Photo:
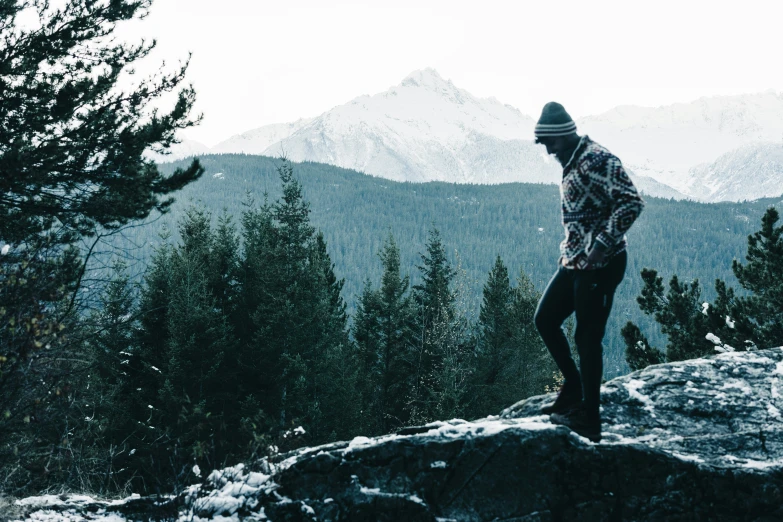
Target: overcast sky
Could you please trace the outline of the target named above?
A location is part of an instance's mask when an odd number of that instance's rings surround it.
[[[534,117],[546,101],[560,100],[574,117],[599,113],[621,104],[653,106],[690,101],[700,97],[783,89],[780,23],[783,18],[783,4],[780,0],[576,1],[519,0],[511,1],[414,0],[378,1],[284,0],[155,0],[149,18],[122,29],[124,39],[157,38],[158,47],[150,62],[157,66],[165,58],[171,64],[193,52],[188,77],[198,92],[197,109],[205,114],[202,126],[188,131],[185,136],[211,146],[228,137],[263,125],[316,116],[359,95],[381,93],[415,70],[430,67],[479,98],[493,96]]]

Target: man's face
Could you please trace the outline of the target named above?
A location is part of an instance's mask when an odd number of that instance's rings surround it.
[[[545,145],[548,155],[556,155],[560,149],[559,144],[563,140],[560,140],[556,137],[536,137],[535,142],[536,144]]]

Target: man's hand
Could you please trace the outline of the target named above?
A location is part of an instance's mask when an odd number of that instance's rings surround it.
[[[600,265],[604,260],[607,248],[604,244],[598,241],[595,241],[592,249],[588,254],[586,261],[587,261],[587,269],[592,269]]]

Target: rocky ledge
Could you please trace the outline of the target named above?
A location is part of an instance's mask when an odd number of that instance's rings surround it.
[[[212,472],[204,484],[195,485],[173,502],[179,520],[370,521],[475,521],[646,520],[783,521],[783,397],[783,348],[760,351],[722,354],[707,358],[654,366],[610,381],[602,387],[603,440],[595,444],[537,413],[553,396],[537,396],[515,404],[498,415],[470,422],[459,420],[438,422],[373,439],[358,437],[351,441],[304,449],[255,464],[251,469],[240,466]],[[28,514],[31,519],[52,512],[52,506]],[[121,511],[108,505],[101,508],[100,514]]]

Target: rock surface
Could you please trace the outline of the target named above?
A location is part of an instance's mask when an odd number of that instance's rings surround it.
[[[672,520],[783,520],[783,397],[783,348],[751,352],[732,352],[708,358],[654,366],[607,382],[602,389],[603,440],[595,444],[538,414],[540,407],[553,399],[552,395],[529,398],[506,409],[501,415],[470,422],[459,420],[440,422],[373,439],[358,437],[352,441],[305,449],[258,463],[252,472],[241,466],[213,472],[203,485],[194,486],[179,498],[179,520],[267,520],[303,521],[324,520],[453,521]]]

